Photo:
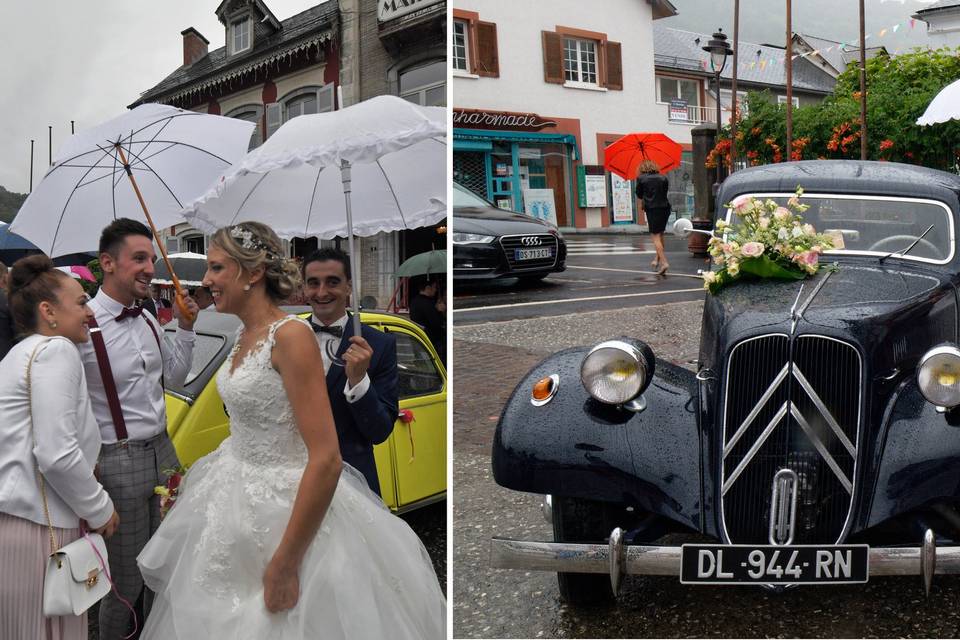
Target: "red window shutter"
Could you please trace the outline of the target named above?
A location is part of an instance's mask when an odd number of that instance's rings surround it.
[[[606,46],[606,70],[605,87],[614,90],[623,90],[621,44],[620,42],[607,41]]]
[[[496,24],[488,22],[477,22],[475,31],[477,46],[476,74],[485,77],[499,77],[499,68]]]
[[[558,33],[554,32],[542,31],[543,41],[544,79],[546,83],[551,83],[564,84],[563,56],[563,41],[562,36]]]

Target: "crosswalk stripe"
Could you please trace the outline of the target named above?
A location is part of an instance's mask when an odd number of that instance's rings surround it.
[[[482,311],[507,308],[545,305],[566,303],[573,302],[580,302],[649,296],[698,292],[702,294],[705,290],[701,287],[687,289],[679,289],[663,291],[654,291],[639,293],[611,295],[607,296],[599,296],[527,302],[466,308],[459,309],[454,308],[452,313],[458,313],[474,311]]]

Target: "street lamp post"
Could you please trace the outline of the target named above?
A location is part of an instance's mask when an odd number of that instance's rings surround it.
[[[715,74],[717,114],[717,140],[719,140],[722,122],[720,91],[720,78],[728,56],[734,52],[727,41],[727,37],[719,27],[708,42],[702,49],[710,54],[711,67]],[[714,196],[719,192],[721,169],[723,162],[717,162],[716,179],[713,186]]]

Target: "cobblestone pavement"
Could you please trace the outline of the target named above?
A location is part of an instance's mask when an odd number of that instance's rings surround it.
[[[453,608],[454,638],[806,637],[957,637],[960,633],[960,578],[937,576],[930,599],[924,598],[919,577],[881,578],[861,586],[803,587],[778,595],[753,587],[697,587],[681,585],[675,578],[627,576],[619,601],[609,607],[571,609],[560,601],[554,573],[489,569],[489,539],[494,535],[531,540],[550,540],[553,534],[539,512],[540,496],[506,490],[494,484],[490,467],[490,447],[500,410],[519,379],[549,352],[626,333],[648,341],[657,355],[681,364],[696,358],[702,304],[693,302],[615,311],[591,312],[543,319],[482,324],[454,328],[454,377]]]

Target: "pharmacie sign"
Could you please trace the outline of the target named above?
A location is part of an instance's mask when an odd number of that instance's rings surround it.
[[[557,125],[555,121],[546,119],[535,113],[524,113],[463,109],[453,109],[453,123],[455,127],[467,128],[476,127],[485,129],[508,130],[535,130]]]
[[[379,22],[384,22],[413,13],[429,6],[441,3],[444,0],[379,0],[378,17]]]

